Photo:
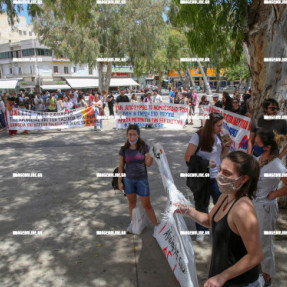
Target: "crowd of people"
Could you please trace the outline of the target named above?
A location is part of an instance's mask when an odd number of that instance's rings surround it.
[[[278,217],[278,209],[277,198],[287,195],[287,180],[284,176],[287,170],[282,158],[287,154],[287,125],[284,119],[265,120],[263,115],[276,116],[279,109],[279,103],[274,99],[268,99],[263,102],[263,114],[257,120],[253,119],[247,152],[239,151],[230,152],[230,147],[233,142],[230,136],[224,137],[220,136],[223,126],[223,115],[219,113],[211,113],[209,118],[199,130],[193,134],[190,140],[184,157],[188,167],[188,173],[210,173],[208,178],[193,178],[187,182],[194,196],[195,208],[184,206],[177,202],[175,212],[190,216],[195,222],[198,233],[196,240],[200,242],[204,241],[208,228],[212,229],[212,254],[208,280],[203,287],[238,286],[254,287],[265,286],[271,286],[271,278],[275,273],[275,255],[273,241],[274,236],[264,233],[275,231],[275,224]],[[149,148],[140,137],[140,132],[137,126],[131,125],[127,131],[127,141],[120,151],[120,172],[126,167],[126,178],[119,178],[119,188],[127,193],[129,204],[130,216],[132,220],[132,210],[136,204],[136,195],[138,195],[153,225],[157,227],[157,221],[150,200],[150,194],[147,176],[147,169],[152,163]],[[241,102],[241,97],[236,93],[231,102],[229,94],[224,94],[222,102],[218,101],[218,96],[214,95],[212,104],[231,110],[238,110],[239,103],[244,115],[248,114],[248,103],[252,93],[248,91]],[[172,101],[177,101],[179,91],[173,90],[174,94]],[[269,177],[266,173],[282,174],[282,177]],[[212,197],[214,207],[208,212],[210,197]],[[202,97],[200,105],[208,104],[206,98]],[[181,97],[188,98],[184,92]]]

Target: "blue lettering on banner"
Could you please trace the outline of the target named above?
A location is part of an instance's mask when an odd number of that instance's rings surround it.
[[[123,116],[132,116],[132,112],[129,112],[123,111]]]
[[[230,128],[226,122],[223,122],[223,129],[224,127],[227,131],[228,129],[229,134],[235,138],[237,136],[238,130],[239,129],[235,129],[231,127]]]

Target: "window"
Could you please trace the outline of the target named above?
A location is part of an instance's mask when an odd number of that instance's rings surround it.
[[[22,30],[19,30],[19,35],[22,35]]]
[[[29,66],[29,68],[30,74],[34,74],[34,66]]]
[[[35,55],[34,50],[35,49],[23,49],[22,52],[22,56],[34,56]]]
[[[32,36],[32,32],[29,32],[29,36]]]
[[[22,34],[27,35],[27,32],[25,31],[22,32],[24,33]]]
[[[18,67],[18,74],[21,75],[22,75],[22,67]]]
[[[36,49],[36,51],[37,55],[46,56],[52,56],[52,51],[48,49]]]
[[[58,66],[54,66],[53,69],[54,73],[58,73]]]
[[[12,58],[12,52],[4,52],[0,53],[0,59],[7,59]]]
[[[93,74],[92,67],[89,67],[89,74],[92,75]]]
[[[69,68],[68,67],[64,67],[64,73],[67,74],[69,73]]]
[[[77,72],[77,68],[75,67],[73,67],[73,72],[76,73]]]
[[[12,67],[9,67],[9,74],[10,74],[14,73],[12,71]]]

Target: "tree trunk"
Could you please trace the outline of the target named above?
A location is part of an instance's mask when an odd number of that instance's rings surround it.
[[[112,63],[110,62],[109,61],[107,65],[107,69],[106,73],[103,72],[105,63],[101,62],[98,62],[97,64],[99,76],[99,91],[101,94],[103,90],[104,91],[108,92],[109,87],[112,73]]]
[[[159,94],[161,92],[162,86],[162,77],[163,73],[161,70],[159,73],[158,88]]]
[[[287,58],[287,5],[266,5],[260,0],[254,0],[249,11],[248,29],[245,35],[245,42],[247,46],[250,57],[250,66],[252,86],[252,96],[250,104],[251,111],[255,118],[258,116],[261,109],[262,102],[267,98],[271,97],[277,99],[280,107],[283,107],[284,95],[287,95],[287,62],[264,62],[264,58]],[[287,196],[279,199],[279,206],[286,208],[287,206]]]
[[[194,81],[190,72],[190,69],[187,69],[187,74],[191,83],[192,87],[196,88],[194,87],[196,86]]]
[[[219,93],[219,91],[221,84],[222,78],[220,74],[220,70],[217,66],[216,70],[217,76],[217,82],[216,93]]]
[[[198,62],[198,66],[201,72],[204,82],[205,88],[206,86],[207,93],[208,95],[212,95],[212,92],[208,84],[207,78],[202,66],[199,60]]]
[[[267,98],[271,97],[277,99],[281,107],[282,105],[284,97],[282,96],[287,94],[287,62],[264,62],[264,58],[287,58],[287,5],[266,5],[260,0],[254,0],[249,11],[248,29],[245,35],[245,44],[247,45],[250,58],[250,66],[252,85],[252,96],[250,104],[251,111],[256,118],[258,116],[262,102]]]
[[[181,82],[184,88],[185,88],[185,82],[181,74],[181,71],[180,70],[176,71],[178,72],[180,79]]]

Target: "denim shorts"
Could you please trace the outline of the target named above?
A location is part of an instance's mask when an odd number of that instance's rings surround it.
[[[124,190],[126,194],[134,194],[134,193],[142,197],[146,197],[150,195],[150,193],[148,180],[147,176],[146,178],[138,179],[133,179],[125,177],[124,179],[123,177],[124,185]]]

